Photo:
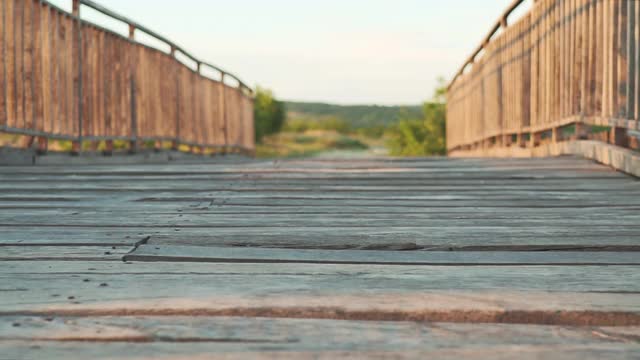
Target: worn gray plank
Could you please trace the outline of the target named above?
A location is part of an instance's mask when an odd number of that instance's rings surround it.
[[[640,266],[640,253],[628,252],[590,252],[586,251],[540,252],[516,252],[484,251],[480,252],[464,251],[455,252],[447,251],[368,251],[346,250],[335,251],[317,250],[294,250],[208,247],[194,246],[161,246],[150,244],[141,246],[124,257],[124,261],[181,262],[218,262],[241,263],[291,263],[393,265],[444,265],[448,266],[511,265],[633,265]]]
[[[29,224],[3,227],[0,243],[7,246],[22,245],[83,245],[110,246],[131,245],[149,236],[153,244],[162,245],[236,246],[335,249],[457,249],[467,247],[502,246],[534,246],[565,249],[603,248],[638,245],[636,227],[631,227],[617,230],[602,226],[549,227],[537,226],[520,227],[514,230],[506,224],[502,226],[483,226],[436,227],[422,226],[414,227],[331,227],[331,223],[324,226],[294,227],[251,227],[215,227],[172,224],[142,226],[128,225],[123,219],[123,224],[108,226],[95,225],[77,226],[57,225],[36,226]]]
[[[584,231],[590,230],[595,233],[608,230],[614,233],[620,230],[611,227],[611,219],[601,216],[587,216],[575,218],[561,218],[549,216],[537,217],[533,216],[529,217],[524,216],[516,223],[506,215],[482,216],[467,214],[451,218],[450,214],[434,214],[430,216],[425,214],[365,215],[354,213],[337,215],[327,214],[323,216],[298,214],[282,215],[267,214],[254,216],[249,218],[245,215],[227,215],[217,213],[209,214],[207,204],[202,207],[194,208],[186,215],[182,212],[153,214],[140,211],[103,212],[63,211],[21,211],[4,212],[0,217],[0,227],[31,226],[37,227],[48,226],[83,227],[91,226],[96,227],[171,227],[188,228],[192,227],[217,228],[243,227],[248,228],[280,228],[284,227],[297,228],[316,228],[328,225],[338,228],[428,228],[433,229],[453,227],[476,228],[488,227],[492,228],[509,227],[515,232],[528,231],[544,225],[550,233],[556,230],[582,227]],[[629,230],[640,229],[640,214],[628,213],[621,215],[617,225]]]
[[[133,249],[133,246],[116,246],[118,245],[108,246],[101,245],[95,246],[80,245],[68,246],[44,246],[34,245],[32,246],[0,246],[0,261],[31,261],[54,260],[77,261],[114,260],[120,260],[127,253]]]
[[[487,324],[433,324],[397,322],[373,322],[291,319],[276,319],[160,317],[52,318],[24,317],[0,317],[0,345],[8,356],[30,359],[105,358],[119,358],[142,359],[162,354],[166,358],[190,358],[227,356],[238,358],[329,358],[376,357],[411,358],[428,356],[457,357],[465,354],[480,357],[484,355],[525,358],[562,353],[563,359],[623,358],[632,354],[640,349],[635,339],[639,333],[639,328],[572,328],[551,326]]]
[[[489,322],[502,322],[510,319],[497,316],[502,311],[524,311],[528,313],[555,311],[569,311],[559,319],[539,317],[537,321],[587,321],[581,311],[618,312],[626,316],[640,311],[640,273],[635,266],[559,266],[547,267],[515,266],[507,268],[498,266],[456,267],[413,266],[302,264],[125,263],[119,262],[81,262],[44,261],[40,262],[0,262],[0,310],[7,312],[27,312],[89,314],[97,312],[103,314],[145,314],[156,311],[160,314],[191,314],[201,310],[216,316],[228,310],[248,315],[266,307],[272,310],[261,315],[277,316],[277,309],[287,308],[304,317],[342,316],[335,312],[336,307],[351,311],[351,316],[363,318],[386,316],[402,319],[419,314],[433,316],[441,310],[451,320],[471,320],[464,311],[488,311],[483,319]],[[314,311],[309,313],[301,312],[301,308]],[[361,312],[366,308],[373,312]]]

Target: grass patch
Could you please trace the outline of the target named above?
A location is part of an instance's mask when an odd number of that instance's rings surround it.
[[[299,135],[294,138],[294,142],[297,144],[302,144],[302,145],[306,144],[310,144],[315,142],[318,140],[317,137],[304,135]]]
[[[357,139],[346,136],[341,136],[333,142],[332,147],[339,150],[365,150],[370,147]]]
[[[326,152],[338,150],[349,151],[366,151],[370,147],[366,142],[365,138],[361,138],[357,135],[345,135],[333,130],[308,130],[302,133],[296,132],[284,132],[264,137],[262,143],[258,144],[256,148],[256,156],[263,158],[292,158],[313,156]]]

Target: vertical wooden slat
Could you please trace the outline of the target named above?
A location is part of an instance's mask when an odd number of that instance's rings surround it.
[[[608,116],[613,117],[617,116],[617,105],[616,96],[618,93],[618,71],[619,61],[618,57],[619,39],[619,6],[620,0],[613,0],[611,3],[611,18],[612,22],[610,27],[611,37],[611,45],[608,51],[611,59],[610,68],[609,102],[610,110]]]
[[[41,91],[43,96],[43,131],[48,132],[52,132],[53,127],[52,112],[52,85],[53,50],[52,41],[53,43],[52,18],[53,18],[52,9],[45,7],[42,12],[43,18],[42,28],[43,30],[43,42],[42,46],[43,56],[43,68],[42,72],[43,80]]]
[[[554,0],[547,0],[545,5],[544,28],[544,32],[543,63],[542,68],[544,72],[543,78],[544,90],[544,116],[543,123],[548,125],[551,121],[552,113],[552,89],[553,83],[551,70],[552,70],[551,63],[553,59],[552,27],[553,16],[552,7],[554,3]]]
[[[24,115],[23,111],[24,101],[24,47],[23,37],[24,33],[24,1],[18,1],[14,6],[14,39],[15,43],[14,78],[14,97],[15,115],[13,127],[18,128],[22,128],[24,125]]]
[[[551,73],[552,91],[551,97],[553,109],[551,113],[550,124],[559,121],[561,116],[560,107],[560,81],[558,81],[560,74],[560,69],[559,56],[561,51],[560,44],[560,37],[559,39],[560,32],[558,27],[561,21],[560,4],[554,1],[552,5],[553,7],[553,14],[551,28],[552,33],[551,38],[553,43],[552,48],[551,63],[552,69]]]
[[[616,2],[618,12],[617,29],[617,46],[615,50],[617,59],[617,83],[615,95],[616,99],[616,111],[615,116],[620,119],[626,119],[627,115],[627,97],[628,85],[627,81],[628,69],[628,26],[627,22],[628,18],[628,7],[626,1],[618,0]]]
[[[8,18],[7,11],[7,0],[0,0],[0,18],[2,22],[0,25],[0,65],[1,63],[0,71],[0,105],[0,126],[6,126],[8,121],[7,98],[8,85],[7,74],[7,66],[8,62],[7,53],[7,22]]]
[[[60,19],[61,15],[55,10],[52,10],[53,19],[52,30],[53,34],[52,39],[52,51],[53,59],[51,83],[52,85],[50,94],[52,106],[52,112],[51,116],[52,126],[52,131],[56,134],[63,134],[63,122],[65,121],[61,111],[62,105],[65,101],[60,101],[59,94],[63,94],[61,76],[61,68],[64,63],[62,59],[60,50],[63,46],[60,38]]]
[[[524,60],[521,69],[523,79],[521,91],[523,118],[520,129],[520,137],[524,127],[529,127],[531,122],[530,103],[532,95],[531,76],[531,48],[532,44],[531,39],[531,29],[532,19],[531,14],[528,14],[526,23],[524,27],[523,51],[525,52]],[[251,114],[251,118],[253,119],[253,114]]]
[[[595,41],[593,52],[595,64],[594,69],[594,88],[593,90],[594,94],[593,115],[600,117],[602,116],[603,78],[603,53],[602,55],[604,38],[603,23],[603,0],[596,0],[595,17],[594,33]]]
[[[219,106],[220,110],[220,113],[222,117],[222,128],[221,128],[223,136],[224,141],[222,145],[223,147],[228,145],[228,128],[227,115],[226,104],[227,106],[226,99],[226,87],[224,84],[226,74],[222,73],[221,75],[221,79],[219,84],[220,88],[220,102]]]
[[[128,67],[127,75],[129,91],[129,97],[128,101],[130,125],[129,126],[130,132],[129,136],[132,139],[129,144],[129,151],[133,152],[137,151],[138,143],[138,119],[136,98],[137,84],[136,86],[138,55],[134,47],[130,45],[130,50],[128,53]],[[132,41],[135,39],[135,27],[129,24],[129,40]]]
[[[636,20],[635,29],[636,43],[635,68],[634,68],[636,88],[635,113],[635,120],[640,124],[640,44],[637,43],[640,42],[640,6],[637,2],[633,1],[633,3],[635,6],[635,16]],[[640,130],[640,125],[637,125],[637,130]]]
[[[574,0],[574,7],[573,12],[576,14],[573,22],[573,35],[575,43],[574,44],[574,56],[572,82],[572,113],[577,115],[581,113],[581,81],[583,77],[582,74],[583,56],[583,42],[582,44],[583,37],[581,24],[582,18],[582,13],[579,11],[581,0]]]
[[[74,29],[74,20],[68,16],[64,16],[64,31],[65,35],[64,42],[64,56],[63,60],[65,65],[64,82],[64,94],[61,98],[65,105],[65,113],[66,127],[65,134],[73,136],[76,134],[77,122],[75,115],[75,100],[77,96],[74,91],[74,76],[77,71],[75,64],[78,60],[74,58],[73,50],[73,46],[76,36]]]
[[[627,42],[628,47],[627,50],[627,55],[628,61],[626,79],[627,87],[626,91],[627,93],[626,114],[628,119],[634,119],[635,113],[636,91],[637,91],[635,79],[636,63],[636,49],[638,45],[637,42],[640,41],[636,35],[635,31],[637,19],[636,16],[635,7],[638,6],[636,1],[627,1],[627,23],[626,32],[628,37]]]
[[[611,20],[610,16],[611,2],[608,0],[602,0],[602,7],[603,16],[602,37],[603,40],[601,50],[601,57],[603,58],[602,75],[602,116],[603,118],[609,115],[609,110],[610,106],[608,101],[609,97],[609,80],[611,64],[609,47],[611,41],[610,28]]]
[[[531,41],[532,45],[531,54],[531,96],[530,111],[531,115],[530,122],[530,126],[536,126],[539,122],[539,83],[538,72],[539,66],[538,62],[539,52],[539,26],[540,28],[539,10],[541,7],[541,1],[534,4],[532,11],[533,16],[532,18]]]
[[[595,5],[592,0],[587,0],[587,5],[585,19],[586,17],[585,26],[586,48],[587,54],[585,72],[585,86],[584,90],[585,96],[583,108],[584,114],[587,116],[593,116],[595,85],[595,51],[596,47],[594,31],[595,29]]]
[[[33,129],[40,131],[44,131],[43,117],[44,113],[43,96],[43,46],[45,42],[43,28],[43,13],[46,13],[44,6],[46,6],[39,1],[34,2],[33,15],[33,32],[34,36],[33,41],[34,50],[33,51],[33,108]]]

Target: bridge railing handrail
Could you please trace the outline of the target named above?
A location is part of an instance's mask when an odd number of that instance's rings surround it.
[[[529,153],[512,148],[534,148],[551,143],[588,139],[611,143],[619,147],[640,149],[640,0],[534,0],[531,7],[517,20],[510,19],[516,9],[525,4],[525,0],[514,0],[492,27],[480,46],[475,49],[455,75],[447,89],[447,147],[450,153],[461,152],[478,154],[503,153]]]
[[[473,64],[478,54],[482,52],[482,51],[491,40],[491,39],[499,30],[507,27],[508,25],[507,19],[519,6],[523,4],[526,0],[513,0],[511,4],[509,5],[491,28],[480,44],[471,54],[460,68],[451,81],[448,86],[449,89],[454,83],[464,72],[468,65],[473,65]]]
[[[73,153],[88,147],[93,151],[103,147],[108,154],[116,147],[125,147],[134,152],[141,146],[159,149],[169,146],[175,150],[215,153],[234,151],[253,153],[255,146],[253,110],[254,92],[240,78],[217,66],[200,60],[170,40],[126,17],[89,0],[71,0],[71,13],[45,0],[2,0],[0,5],[0,133],[22,135],[11,144],[46,151],[50,148],[49,140],[71,141]],[[128,36],[83,18],[81,11],[85,6],[128,26]],[[137,30],[153,39],[152,45],[135,38]],[[63,143],[55,146],[56,151],[68,146]],[[163,50],[165,44],[170,47],[170,51]]]
[[[222,78],[228,76],[237,81],[240,87],[252,92],[253,90],[237,76],[225,70],[220,67],[199,59],[172,41],[156,32],[123,15],[113,11],[91,0],[79,0],[79,3],[95,10],[107,16],[122,22],[138,30],[143,32],[168,45],[173,49],[181,53],[196,63],[206,66],[220,73]]]

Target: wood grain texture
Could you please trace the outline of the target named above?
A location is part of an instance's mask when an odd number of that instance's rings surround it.
[[[4,317],[0,329],[0,338],[6,355],[34,359],[44,356],[53,359],[90,356],[97,359],[110,358],[142,359],[151,357],[164,359],[199,358],[321,358],[410,358],[423,357],[456,358],[463,356],[506,358],[513,356],[521,358],[534,358],[562,354],[562,359],[623,358],[634,353],[638,346],[632,342],[639,332],[637,328],[611,328],[603,327],[587,329],[545,326],[438,324],[317,320],[220,318],[215,319],[178,317],[169,319],[156,317],[130,318],[113,317],[105,318],[62,318]]]
[[[507,266],[573,266],[614,265],[633,266],[640,265],[639,255],[633,252],[595,252],[583,251],[529,252],[525,251],[515,252],[493,251],[476,252],[464,251],[455,252],[449,251],[387,251],[373,250],[365,251],[343,250],[339,251],[303,250],[254,249],[189,246],[159,246],[152,243],[139,247],[123,257],[123,261],[174,262],[264,263],[334,264],[402,265],[437,266],[475,266],[484,265]]]
[[[639,321],[638,312],[637,266],[545,267],[514,266],[508,270],[494,266],[441,268],[425,266],[393,266],[286,264],[206,264],[94,262],[39,261],[35,262],[3,262],[1,314],[40,314],[44,316],[134,315],[183,316],[245,316],[346,319],[357,320],[403,320],[465,322],[561,324],[566,325],[632,325]],[[585,271],[593,275],[584,277]]]

